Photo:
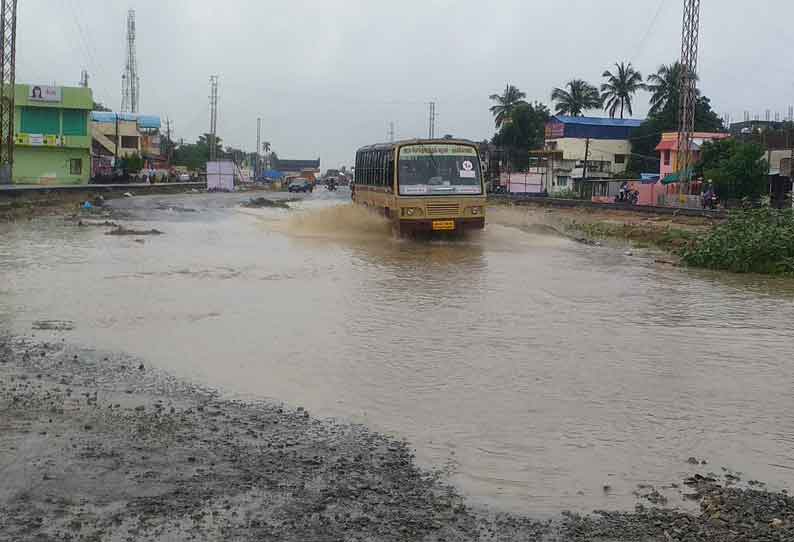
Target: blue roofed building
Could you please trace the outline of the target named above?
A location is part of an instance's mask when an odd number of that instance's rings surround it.
[[[146,169],[161,169],[166,167],[166,157],[162,156],[160,131],[161,127],[161,121],[159,116],[123,112],[93,111],[90,116],[91,124],[92,148],[92,160],[95,174],[106,174],[115,157],[126,158],[136,154],[144,159]]]
[[[585,173],[584,163],[587,159],[586,179],[599,179],[620,177],[626,170],[631,150],[630,137],[644,120],[638,119],[618,119],[595,117],[574,117],[558,115],[552,117],[547,123],[545,129],[545,151],[534,153],[531,163],[543,178],[543,183],[549,193],[574,188],[574,183],[583,180]]]

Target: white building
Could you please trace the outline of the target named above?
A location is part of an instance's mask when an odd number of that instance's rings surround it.
[[[533,153],[530,169],[534,169],[542,178],[546,190],[551,193],[573,188],[574,182],[582,180],[585,173],[585,157],[587,161],[587,179],[610,178],[618,177],[626,171],[631,149],[630,137],[633,131],[641,125],[642,119],[619,119],[588,117],[557,116],[551,117],[545,128],[545,151],[541,153]]]

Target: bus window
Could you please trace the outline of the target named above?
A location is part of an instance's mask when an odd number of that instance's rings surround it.
[[[386,184],[390,189],[392,186],[393,179],[394,173],[394,152],[391,150],[389,150],[386,159],[387,160],[386,165]]]

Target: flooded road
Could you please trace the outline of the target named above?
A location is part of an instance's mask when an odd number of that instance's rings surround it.
[[[525,513],[634,507],[637,483],[668,484],[694,472],[720,472],[723,465],[779,488],[794,486],[794,338],[794,285],[790,282],[689,272],[654,264],[652,258],[625,255],[622,249],[582,246],[555,234],[542,217],[505,209],[492,214],[487,231],[460,241],[419,242],[393,239],[385,222],[346,205],[346,194],[317,193],[292,205],[294,210],[239,208],[246,195],[197,195],[131,198],[113,202],[130,215],[129,225],[160,229],[166,235],[142,238],[105,236],[105,228],[75,226],[56,218],[0,227],[0,325],[42,338],[53,337],[84,346],[132,353],[176,375],[244,399],[270,399],[308,408],[315,416],[339,416],[409,440],[423,465],[443,470],[473,502]],[[60,321],[67,330],[35,330],[43,321]],[[698,468],[685,461],[691,456],[709,461]]]

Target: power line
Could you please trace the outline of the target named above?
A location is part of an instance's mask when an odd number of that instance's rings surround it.
[[[647,28],[643,37],[635,48],[634,51],[634,58],[638,59],[641,55],[650,35],[661,12],[664,5],[665,0],[659,0],[657,8],[654,15],[651,20],[650,24]]]
[[[92,43],[84,31],[78,19],[74,5],[71,1],[67,4],[67,0],[63,0],[64,6],[70,10],[73,22],[78,32],[79,42],[83,49],[90,68],[94,71],[100,74],[103,79],[106,79],[106,73],[101,63],[98,62],[94,54],[94,48]],[[102,84],[102,89],[105,93],[107,99],[111,94],[104,82]]]

